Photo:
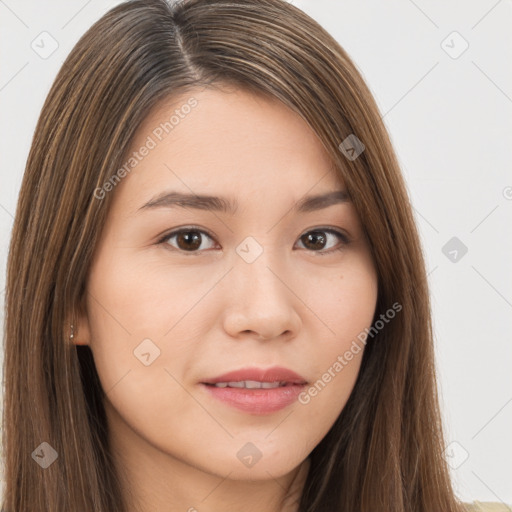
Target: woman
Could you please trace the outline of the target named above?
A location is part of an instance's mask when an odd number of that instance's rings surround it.
[[[454,496],[443,454],[444,444],[436,389],[428,288],[420,245],[400,170],[374,99],[347,54],[321,27],[295,7],[279,0],[187,0],[173,6],[161,0],[134,0],[110,10],[81,38],[63,65],[48,96],[35,133],[20,194],[8,264],[4,398],[5,511],[229,511],[462,511],[463,507]]]

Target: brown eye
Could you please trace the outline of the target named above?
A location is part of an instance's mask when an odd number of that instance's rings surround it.
[[[301,240],[306,247],[306,248],[314,250],[319,250],[323,249],[326,243],[327,239],[322,232],[318,231],[313,231],[301,236]]]
[[[182,232],[178,234],[176,239],[178,247],[184,250],[195,250],[199,248],[201,244],[201,235],[197,232],[192,231],[190,232]]]
[[[348,237],[342,233],[330,228],[323,228],[310,231],[301,236],[299,240],[304,248],[319,255],[323,255],[342,250],[350,241]],[[196,229],[191,227],[172,231],[158,242],[170,245],[174,250],[196,254],[200,254],[206,249],[213,248],[213,244],[209,247],[203,247],[205,240],[215,241],[208,233],[201,229]],[[339,246],[335,245],[336,238],[340,241]]]
[[[204,241],[203,238],[205,237],[211,240],[211,237],[205,232],[201,230],[193,229],[192,228],[175,231],[166,236],[161,242],[166,243],[179,250],[189,252],[199,252],[198,249],[204,250],[205,247],[200,248]],[[175,243],[170,243],[172,239],[176,239]]]
[[[323,255],[331,253],[331,252],[343,249],[349,242],[348,237],[344,235],[344,234],[332,229],[316,229],[318,230],[313,230],[306,233],[300,237],[300,241],[305,248]],[[331,238],[341,240],[341,247],[329,247],[326,251],[325,249]]]

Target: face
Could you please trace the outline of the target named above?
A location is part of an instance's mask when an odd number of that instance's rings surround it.
[[[96,250],[87,285],[86,311],[78,324],[77,343],[90,345],[105,396],[110,435],[133,464],[142,464],[149,452],[165,465],[174,463],[225,478],[261,480],[285,475],[300,464],[327,433],[342,410],[355,383],[364,350],[353,351],[349,361],[345,356],[360,333],[371,325],[377,298],[377,279],[370,251],[354,207],[343,193],[344,187],[320,142],[302,118],[276,100],[236,90],[195,90],[166,101],[151,112],[139,130],[118,179],[97,192],[97,197],[113,194],[113,204]],[[333,193],[330,200],[305,201],[308,197]],[[202,195],[220,198],[215,200],[198,200]]]

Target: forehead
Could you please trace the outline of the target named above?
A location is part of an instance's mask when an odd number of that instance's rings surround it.
[[[208,192],[217,195],[239,196],[242,201],[251,197],[273,199],[294,193],[299,195],[340,188],[342,182],[320,140],[304,120],[277,99],[241,90],[193,89],[166,99],[152,110],[138,129],[125,157],[132,165],[128,176],[118,188],[116,195],[144,197],[169,189],[190,193]]]

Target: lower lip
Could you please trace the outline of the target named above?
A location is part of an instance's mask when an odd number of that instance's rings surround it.
[[[269,414],[281,410],[295,402],[298,396],[307,385],[292,385],[268,389],[259,388],[255,389],[221,387],[216,387],[211,385],[201,384],[209,393],[217,399],[227,404],[245,412],[255,414]]]

